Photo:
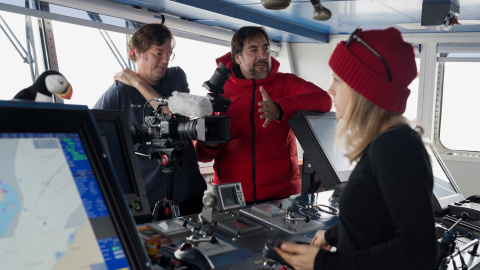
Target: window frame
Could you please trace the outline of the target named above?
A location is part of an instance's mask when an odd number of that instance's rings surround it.
[[[456,44],[448,43],[437,43],[437,60],[436,58],[437,71],[435,101],[435,106],[433,126],[433,143],[436,149],[443,154],[451,156],[474,157],[480,157],[480,151],[470,150],[464,150],[447,148],[442,142],[440,137],[442,122],[444,82],[445,68],[445,62],[480,62],[480,58],[469,58],[471,57],[460,58],[456,57],[451,59],[448,59],[441,54],[446,53],[480,53],[480,44],[476,43],[469,43],[465,44],[461,43]]]

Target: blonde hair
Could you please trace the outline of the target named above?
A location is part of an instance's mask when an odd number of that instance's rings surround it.
[[[406,119],[400,115],[386,110],[374,104],[350,87],[347,87],[351,93],[351,97],[341,121],[339,121],[337,127],[336,140],[337,142],[344,138],[346,152],[346,156],[351,163],[360,159],[368,145],[383,131],[386,123],[392,121],[391,125],[402,124],[407,124]]]

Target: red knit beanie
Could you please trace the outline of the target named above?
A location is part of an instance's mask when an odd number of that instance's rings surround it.
[[[329,61],[329,64],[335,74],[338,76],[357,92],[373,103],[389,111],[400,114],[405,112],[407,99],[410,93],[408,86],[414,79],[417,75],[416,65],[414,51],[412,45],[403,41],[400,31],[394,28],[390,28],[383,30],[358,31],[356,35],[384,58],[391,72],[392,80],[388,81],[388,74],[385,66],[381,60],[371,52],[362,44],[354,39],[347,48],[345,40],[337,45]]]

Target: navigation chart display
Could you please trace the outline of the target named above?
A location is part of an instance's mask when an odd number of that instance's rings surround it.
[[[111,219],[101,192],[78,134],[74,133],[0,133],[0,224],[0,262],[2,269],[129,269],[129,265]]]

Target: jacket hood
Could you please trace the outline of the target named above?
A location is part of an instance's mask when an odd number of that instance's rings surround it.
[[[232,74],[230,75],[230,79],[233,83],[243,85],[252,85],[253,81],[249,79],[243,79],[236,77],[235,73],[233,72],[233,68],[234,64],[231,57],[231,51],[216,59],[217,67],[221,61],[226,67],[232,71]],[[264,84],[271,81],[275,79],[278,73],[279,68],[280,64],[276,59],[270,56],[271,58],[271,68],[270,72],[266,78],[261,80],[256,80],[256,83],[260,85],[260,84]]]

